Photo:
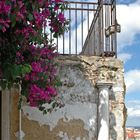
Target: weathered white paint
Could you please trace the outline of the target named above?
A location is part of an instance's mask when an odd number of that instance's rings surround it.
[[[97,94],[96,90],[97,90],[92,84],[90,80],[86,79],[82,71],[77,67],[65,66],[60,69],[60,73],[59,75],[61,78],[62,85],[59,89],[58,92],[61,97],[62,95],[62,99],[65,105],[63,108],[59,109],[56,111],[51,112],[50,114],[44,115],[39,111],[26,105],[22,107],[24,115],[26,115],[28,119],[36,121],[41,125],[46,125],[50,126],[50,131],[51,131],[57,126],[58,122],[58,121],[63,119],[63,121],[68,122],[71,120],[79,120],[83,121],[84,125],[84,129],[88,131],[89,133],[89,140],[91,140],[97,136]],[[66,135],[64,140],[68,140],[67,139]]]
[[[92,84],[91,85],[91,81],[90,81],[85,78],[83,73],[78,69],[73,69],[70,67],[63,67],[65,68],[61,69],[60,75],[61,79],[61,81],[63,85],[64,86],[60,87],[59,94],[61,94],[63,96],[64,100],[65,103],[76,102],[91,102],[95,103],[97,98],[96,99],[97,94],[96,96],[96,90]]]
[[[109,89],[111,85],[110,83],[97,83],[97,84],[99,91],[99,98],[98,113],[98,140],[109,140]]]
[[[76,140],[86,140],[86,138],[85,137],[81,139],[80,137],[77,137]]]
[[[58,135],[62,140],[69,140],[67,133],[65,133],[61,131],[60,131]]]
[[[22,140],[23,140],[24,136],[25,138],[25,133],[21,130],[15,133],[15,135],[16,137]]]
[[[83,121],[85,125],[84,124],[84,129],[85,129],[89,131],[89,138],[93,138],[96,133],[97,117],[97,105],[92,103],[85,103],[75,102],[77,103],[70,104],[66,104],[63,108],[59,109],[56,111],[51,112],[50,114],[45,115],[41,114],[43,113],[37,110],[39,109],[32,108],[28,106],[23,106],[23,111],[24,115],[27,115],[28,119],[31,120],[37,121],[40,125],[44,125],[45,124],[50,126],[50,131],[51,131],[56,127],[59,120],[62,119],[66,122],[67,122],[71,120],[79,120],[79,119]]]
[[[61,131],[60,131],[58,135],[62,140],[86,140],[85,136],[84,138],[77,137],[75,139],[72,135],[70,139],[67,134],[68,133],[65,133]]]
[[[123,86],[117,85],[119,86],[113,86],[112,90],[114,91],[112,92],[123,92],[124,90]]]

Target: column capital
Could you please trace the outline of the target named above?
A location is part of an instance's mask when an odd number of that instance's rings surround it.
[[[97,82],[96,85],[97,88],[111,88],[113,84],[112,82]]]

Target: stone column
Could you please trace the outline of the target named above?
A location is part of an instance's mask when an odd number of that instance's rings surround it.
[[[2,114],[1,118],[2,120],[2,125],[1,123],[2,127],[2,131],[1,129],[2,133],[1,131],[2,135],[2,140],[10,140],[10,131],[9,133],[10,127],[10,103],[9,105],[10,101],[10,91],[9,90],[5,90],[1,92],[2,96],[2,106],[1,110]]]
[[[110,83],[97,83],[97,87],[99,91],[98,93],[99,95],[99,100],[98,98],[99,103],[98,104],[98,140],[109,140],[109,90],[112,84]]]

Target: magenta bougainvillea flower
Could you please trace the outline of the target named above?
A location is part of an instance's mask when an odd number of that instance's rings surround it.
[[[53,42],[49,39],[48,34],[51,32],[55,38],[64,33],[67,28],[68,22],[64,16],[64,9],[65,5],[62,0],[28,0],[30,1],[24,0],[11,0],[9,1],[5,0],[1,0],[0,3],[0,44],[3,44],[0,53],[0,77],[5,80],[0,86],[5,88],[13,85],[13,83],[21,84],[21,97],[20,102],[23,96],[26,97],[27,101],[31,107],[38,107],[45,114],[47,110],[43,107],[44,102],[45,103],[53,104],[52,107],[53,108],[60,105],[57,101],[57,92],[56,87],[60,84],[57,75],[57,70],[56,65],[53,60],[58,55],[56,52],[56,47]]]
[[[66,20],[63,13],[59,13],[58,16],[59,21],[62,23],[64,23]]]
[[[7,14],[9,14],[11,9],[11,5],[7,4],[6,4],[5,0],[1,0],[3,1],[0,1],[0,13]]]
[[[39,62],[33,62],[31,63],[32,71],[35,72],[42,72],[43,70],[41,66],[41,63]]]

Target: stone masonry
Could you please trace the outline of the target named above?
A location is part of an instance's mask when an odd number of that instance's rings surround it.
[[[21,134],[22,140],[98,140],[98,110],[99,96],[98,92],[97,83],[112,83],[112,88],[110,88],[109,97],[109,140],[125,140],[125,128],[126,114],[126,110],[124,102],[125,91],[124,76],[123,65],[121,61],[117,59],[113,58],[92,57],[80,56],[61,56],[55,60],[59,65],[58,73],[62,83],[62,86],[58,89],[58,93],[65,105],[65,106],[50,113],[51,114],[44,115],[36,109],[30,107],[26,104],[22,107]],[[16,110],[18,94],[12,94],[11,100],[16,100],[11,102],[11,124],[10,128],[13,130],[10,130],[10,140],[17,140],[19,132],[19,114],[17,110]]]

